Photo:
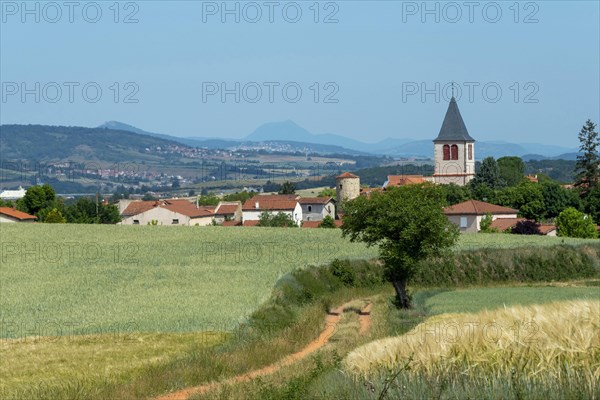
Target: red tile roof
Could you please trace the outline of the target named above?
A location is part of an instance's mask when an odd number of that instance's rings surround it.
[[[557,230],[557,228],[555,225],[551,224],[543,224],[538,227],[538,231],[543,235],[546,235],[551,232]]]
[[[401,186],[413,184],[419,184],[427,182],[422,175],[388,175],[387,186]]]
[[[259,220],[248,220],[243,222],[243,226],[248,226],[252,227],[254,226],[258,226],[260,222]]]
[[[263,210],[287,211],[294,210],[298,202],[298,196],[294,195],[257,195],[252,198],[247,200],[242,207],[243,211],[265,211]],[[258,202],[258,207],[255,206]]]
[[[500,206],[476,200],[470,200],[445,208],[443,212],[447,215],[484,215],[488,213],[493,215],[502,214],[517,214],[518,210]]]
[[[33,220],[37,219],[37,217],[15,209],[8,207],[0,207],[0,213],[19,220]]]
[[[128,217],[137,215],[150,210],[156,207],[164,208],[187,216],[191,218],[205,217],[208,216],[213,215],[215,207],[213,206],[201,206],[197,208],[195,204],[185,199],[170,199],[168,200],[136,201],[131,202],[123,212],[121,216]]]
[[[490,224],[490,228],[494,228],[501,232],[503,232],[516,226],[518,222],[527,220],[524,218],[498,218]]]
[[[300,204],[326,204],[331,201],[332,201],[332,197],[306,197],[304,198],[299,198],[299,200],[298,200]]]
[[[354,178],[359,178],[359,177],[355,175],[348,172],[345,172],[335,178],[337,179]]]
[[[538,183],[538,176],[536,175],[528,175],[524,177],[529,181],[534,183]]]
[[[240,203],[233,204],[229,203],[221,203],[223,204],[219,204],[215,210],[214,214],[219,215],[234,215],[238,208],[240,204]]]
[[[122,212],[122,216],[127,217],[143,213],[157,206],[158,201],[153,200],[151,201],[134,201],[128,204],[127,208]]]

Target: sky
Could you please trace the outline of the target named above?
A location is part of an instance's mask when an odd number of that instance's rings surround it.
[[[114,119],[146,130],[179,136],[241,138],[266,122],[292,120],[314,133],[334,133],[369,142],[391,138],[433,139],[438,135],[453,85],[459,107],[471,136],[482,141],[533,142],[577,148],[577,134],[587,118],[600,122],[600,3],[596,1],[479,2],[343,1],[261,1],[253,2],[169,1],[27,2],[2,0],[0,34],[0,123],[95,126]]]

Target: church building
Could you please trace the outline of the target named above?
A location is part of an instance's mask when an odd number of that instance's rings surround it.
[[[441,129],[438,136],[434,141],[434,153],[435,171],[433,176],[436,184],[448,184],[453,183],[462,186],[466,185],[475,176],[475,161],[474,146],[475,140],[470,136],[460,113],[456,100],[452,97],[449,104]]]

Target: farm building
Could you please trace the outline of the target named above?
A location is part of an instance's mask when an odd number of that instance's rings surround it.
[[[9,207],[0,207],[0,223],[10,223],[23,222],[30,223],[36,221],[37,217],[17,210]]]
[[[298,226],[303,219],[303,212],[299,200],[299,196],[295,195],[257,195],[250,199],[249,199],[243,204],[242,209],[244,225],[248,222],[253,221],[259,221],[262,213],[267,212],[273,214],[284,213],[291,217]]]
[[[513,209],[475,200],[470,200],[445,208],[444,212],[451,222],[457,225],[462,233],[475,233],[480,231],[480,226],[482,218],[487,214],[491,214],[493,221],[504,218],[517,218],[518,210]]]
[[[0,193],[0,199],[8,201],[9,200],[18,200],[24,197],[27,191],[20,186],[17,190],[5,190],[1,192]]]
[[[197,225],[204,226],[212,224],[215,207],[198,206],[185,199],[169,199],[171,200],[145,201],[131,201],[121,213],[123,219],[119,224],[126,225],[146,225],[150,224],[165,225]]]
[[[322,221],[327,215],[335,219],[335,207],[334,200],[330,197],[312,197],[310,198],[299,198],[298,200],[302,209],[302,221]]]

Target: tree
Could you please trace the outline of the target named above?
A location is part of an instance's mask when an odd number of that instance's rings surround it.
[[[585,202],[585,209],[588,214],[593,218],[596,224],[600,225],[600,185],[595,188],[586,195]]]
[[[66,223],[66,219],[62,214],[57,208],[53,208],[53,209],[49,211],[47,215],[45,216],[44,221],[46,223]]]
[[[266,211],[261,213],[258,226],[265,227],[297,227],[297,225],[290,215],[282,212],[280,212],[274,215]]]
[[[378,245],[379,255],[384,264],[386,277],[392,284],[395,290],[399,306],[403,308],[410,308],[410,300],[407,291],[407,284],[414,274],[419,262],[433,256],[441,255],[444,251],[454,245],[459,235],[458,229],[442,212],[445,203],[443,193],[440,188],[430,184],[422,184],[388,188],[385,192],[374,192],[369,198],[362,196],[345,203],[345,213],[342,228],[343,236],[348,238],[353,242],[359,241],[371,246]]]
[[[327,215],[328,216],[325,216],[321,223],[317,226],[320,228],[337,228],[337,227],[334,220],[331,216]]]
[[[220,200],[215,194],[211,193],[210,193],[206,195],[202,195],[197,198],[198,204],[204,206],[217,206],[220,201]]]
[[[285,181],[281,186],[278,193],[283,195],[288,194],[295,194],[295,192],[296,188],[294,184],[288,181]]]
[[[499,171],[499,176],[506,186],[515,186],[522,182],[524,177],[525,169],[525,164],[521,158],[513,156],[511,157],[502,157],[497,160],[497,163]]]
[[[558,230],[558,235],[562,236],[580,238],[597,238],[598,236],[597,230],[592,218],[574,208],[566,208],[558,217],[556,223]]]
[[[597,187],[600,181],[600,135],[595,131],[596,125],[592,121],[588,119],[582,128],[578,136],[580,143],[580,151],[582,154],[577,156],[576,169],[577,173],[575,186],[580,188],[583,196]]]
[[[475,187],[479,185],[484,185],[491,189],[496,189],[501,188],[504,184],[501,179],[500,172],[498,165],[496,161],[493,157],[488,157],[483,159],[481,165],[477,171],[475,176],[471,182],[472,187]]]
[[[523,220],[518,222],[517,222],[516,226],[512,229],[511,233],[515,234],[526,235],[540,235],[540,224],[534,221],[530,220]]]
[[[24,197],[17,201],[17,207],[22,211],[38,216],[38,213],[44,209],[52,206],[56,199],[56,194],[53,188],[49,184],[45,184],[42,186],[33,186],[28,189]]]
[[[491,213],[487,213],[482,219],[480,223],[480,231],[483,233],[491,233],[498,232],[498,230],[490,227],[493,221],[493,217]]]
[[[108,204],[106,205],[102,205],[100,209],[99,218],[99,224],[115,224],[120,223],[122,219],[117,206],[112,204]]]
[[[336,190],[332,188],[326,188],[324,189],[318,193],[318,197],[330,197],[335,199],[336,197]]]
[[[540,220],[544,218],[546,210],[541,185],[525,181],[514,187],[509,187],[500,192],[497,193],[497,198],[494,200],[500,205],[513,208],[518,209],[521,216],[528,219]]]
[[[445,198],[447,205],[454,205],[465,201],[470,199],[471,195],[469,188],[465,186],[461,186],[451,183],[446,185],[442,185],[441,187],[444,193]]]
[[[582,211],[582,203],[580,198],[576,191],[564,188],[558,184],[550,181],[542,183],[542,195],[545,206],[545,219],[551,219],[556,218],[559,214],[567,208],[572,207]]]

